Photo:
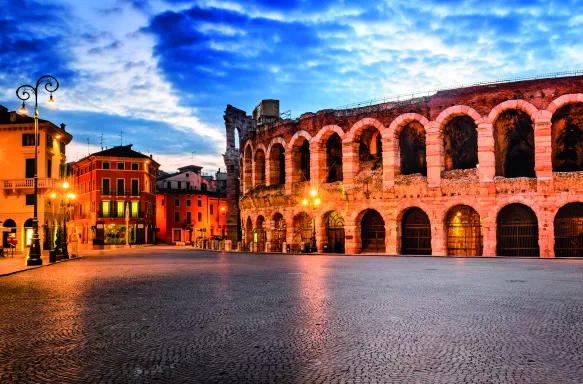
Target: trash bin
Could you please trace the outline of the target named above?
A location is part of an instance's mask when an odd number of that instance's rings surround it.
[[[52,262],[56,262],[56,250],[50,250],[49,253],[49,262],[54,263]]]

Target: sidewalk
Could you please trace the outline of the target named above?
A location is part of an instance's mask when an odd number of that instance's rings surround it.
[[[70,259],[58,261],[54,263],[49,263],[48,256],[42,258],[43,262],[43,266],[26,266],[26,252],[18,251],[14,253],[14,258],[10,252],[4,257],[0,257],[0,277],[13,274],[19,272],[43,267],[44,266],[56,264],[72,260],[78,259],[78,256]]]

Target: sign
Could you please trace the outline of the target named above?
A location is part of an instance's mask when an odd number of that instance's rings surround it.
[[[137,228],[144,228],[144,224],[137,224]]]
[[[103,229],[104,228],[104,224],[97,224],[96,227],[98,229]]]

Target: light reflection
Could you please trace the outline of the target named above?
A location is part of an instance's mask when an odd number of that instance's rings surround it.
[[[329,294],[327,285],[328,273],[327,265],[330,258],[319,256],[302,256],[297,259],[299,269],[302,273],[298,275],[298,297],[306,308],[307,312],[305,315],[298,318],[300,324],[304,319],[302,326],[307,332],[312,342],[319,342],[325,340],[328,317],[328,305],[327,301]]]

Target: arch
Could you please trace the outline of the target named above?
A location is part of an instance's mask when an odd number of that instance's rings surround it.
[[[495,175],[508,178],[523,177],[535,177],[535,152],[534,129],[530,116],[519,108],[507,109],[500,113],[493,122],[493,130],[495,157]]]
[[[33,226],[33,220],[34,219],[30,218],[26,220],[23,225],[24,228],[32,228]]]
[[[255,233],[254,237],[254,241],[256,244],[256,250],[259,252],[264,252],[266,244],[266,236],[265,219],[263,215],[259,215],[256,220]]]
[[[323,221],[325,228],[325,232],[327,240],[327,252],[332,253],[345,253],[345,239],[344,218],[336,211],[328,211],[323,217]]]
[[[429,125],[429,120],[423,116],[417,113],[407,113],[399,116],[391,122],[390,126],[386,129],[381,131],[382,137],[386,139],[396,139],[400,133],[403,127],[413,121],[419,122],[424,128]]]
[[[245,146],[243,154],[243,165],[242,170],[243,176],[242,178],[244,189],[243,193],[247,193],[253,186],[253,156],[253,148],[251,144]]]
[[[272,221],[270,225],[271,235],[270,242],[271,252],[283,252],[283,245],[286,241],[287,228],[287,224],[284,217],[281,213],[277,212],[272,217]]]
[[[300,252],[303,250],[304,244],[313,242],[314,230],[314,221],[312,217],[305,212],[302,211],[293,216],[293,237],[291,247],[292,252]]]
[[[361,131],[365,128],[369,127],[373,127],[381,131],[385,130],[385,126],[379,121],[373,118],[364,118],[353,124],[346,136],[344,141],[353,141],[359,136]]]
[[[579,102],[563,103],[552,115],[551,124],[552,162],[552,170],[555,172],[570,172],[583,171],[583,103]]]
[[[457,205],[450,208],[446,217],[446,243],[447,255],[456,256],[479,256],[483,255],[483,231],[480,216],[476,210],[469,206],[465,205]]]
[[[267,160],[269,163],[269,185],[281,185],[285,184],[286,171],[285,166],[285,146],[280,143],[273,143],[269,150]]]
[[[442,131],[444,154],[444,163],[446,171],[460,169],[471,169],[476,168],[478,161],[478,134],[476,122],[471,116],[464,114],[455,115],[451,114],[446,122],[442,126]]]
[[[583,203],[579,202],[574,202],[566,204],[559,209],[554,219],[555,253],[555,257],[583,257]]]
[[[325,142],[325,156],[321,156],[320,162],[325,163],[320,165],[325,177],[325,182],[329,183],[343,180],[343,171],[342,167],[343,163],[342,149],[342,137],[335,132],[332,132]]]
[[[292,178],[291,182],[294,183],[306,181],[310,180],[310,141],[311,137],[306,131],[299,131],[293,136],[288,145],[292,162]]]
[[[497,216],[497,227],[496,231],[497,239],[497,255],[502,256],[540,256],[538,240],[538,220],[533,210],[525,205],[517,203],[513,203],[506,206],[500,210]]]
[[[258,146],[255,152],[253,160],[254,168],[254,186],[265,185],[266,181],[266,176],[265,172],[266,164],[265,153],[262,145],[262,148]]]
[[[17,226],[15,221],[11,219],[6,219],[2,224],[4,228],[10,228],[10,231],[2,232],[2,247],[7,248],[9,247],[8,240],[9,237],[11,233],[15,234],[17,230]]]
[[[385,238],[386,236],[385,221],[379,212],[373,209],[367,209],[358,215],[363,217],[360,221],[361,249],[363,253],[367,252],[382,253],[386,252]]]
[[[271,140],[269,144],[266,152],[266,156],[269,157],[271,153],[272,147],[277,144],[282,146],[284,149],[287,148],[287,145],[285,141],[282,137],[276,137]]]
[[[441,112],[435,120],[438,124],[442,127],[455,117],[462,116],[468,116],[473,119],[477,128],[478,121],[482,118],[480,114],[472,108],[468,106],[464,105],[455,105],[448,108]]]
[[[244,226],[245,230],[245,249],[253,240],[253,224],[252,220],[250,216],[249,215]]]
[[[494,122],[499,116],[502,112],[509,110],[514,110],[518,109],[524,112],[532,119],[533,115],[539,111],[535,106],[524,100],[508,100],[499,104],[492,109],[488,116],[488,121]]]
[[[12,219],[7,219],[3,222],[3,226],[6,228],[15,228],[17,227],[16,222]]]
[[[427,173],[426,134],[424,126],[416,120],[412,120],[401,128],[398,139],[398,150],[400,162],[400,174],[407,175],[419,173],[426,177]]]
[[[583,102],[583,93],[576,94],[569,94],[563,95],[554,100],[550,103],[546,109],[546,110],[554,115],[555,111],[568,104],[580,102]]]
[[[431,240],[431,225],[428,215],[421,209],[417,207],[411,207],[404,212],[401,221],[401,254],[406,255],[432,255]]]
[[[345,134],[341,127],[337,125],[329,125],[322,127],[318,132],[312,139],[312,143],[317,144],[324,146],[325,141],[333,134],[336,133],[341,139],[344,139]]]
[[[309,143],[312,139],[312,136],[307,132],[304,130],[300,130],[293,135],[289,142],[288,147],[290,150],[297,146],[301,145],[301,143],[298,145],[297,141],[301,138],[306,139]]]

